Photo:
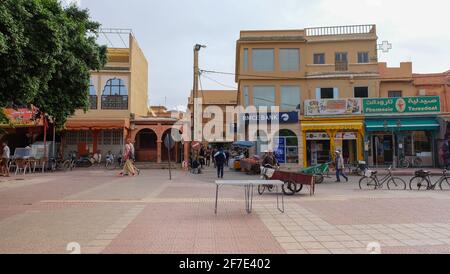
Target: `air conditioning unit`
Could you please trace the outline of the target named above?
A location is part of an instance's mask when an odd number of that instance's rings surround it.
[[[420,89],[419,92],[419,96],[426,96],[427,94],[427,93],[425,89]]]

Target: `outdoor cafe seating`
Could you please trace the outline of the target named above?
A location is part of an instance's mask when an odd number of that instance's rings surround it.
[[[48,157],[44,157],[44,153],[39,149],[29,147],[25,148],[16,148],[12,157],[9,164],[9,168],[10,172],[14,172],[16,175],[20,173],[26,174],[27,173],[34,173],[38,170],[44,173],[47,167],[48,163]]]

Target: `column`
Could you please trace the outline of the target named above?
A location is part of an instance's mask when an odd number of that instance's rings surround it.
[[[308,165],[307,158],[308,158],[307,151],[307,141],[306,136],[307,138],[307,132],[303,131],[301,137],[303,145],[302,151],[303,149],[303,166],[305,169]]]
[[[159,140],[157,142],[157,163],[162,163],[162,142],[163,141]]]
[[[336,130],[328,130],[325,132],[329,135],[330,139],[330,150],[331,158],[334,162],[335,158],[336,144],[335,145]]]
[[[365,158],[364,153],[365,155],[364,134],[360,131],[358,131],[357,134],[357,153],[358,161],[364,161]]]
[[[184,142],[184,160],[187,164],[189,161],[190,147],[189,142]]]

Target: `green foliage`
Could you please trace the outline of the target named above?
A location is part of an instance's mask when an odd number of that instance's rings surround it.
[[[106,47],[96,44],[96,36],[100,25],[90,20],[88,10],[80,10],[75,5],[64,9],[57,0],[0,0],[0,65],[0,106],[25,106],[34,105],[42,112],[54,117],[59,127],[63,126],[68,116],[72,115],[76,109],[87,109],[89,101],[88,95],[90,71],[102,69],[106,62]]]

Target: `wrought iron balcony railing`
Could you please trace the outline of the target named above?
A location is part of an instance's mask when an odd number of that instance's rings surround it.
[[[127,110],[128,108],[128,96],[126,95],[105,95],[107,96],[102,96],[102,109],[115,110]]]
[[[99,107],[97,107],[98,100],[98,96],[94,95],[90,95],[89,99],[90,101],[90,103],[89,108],[93,110],[95,110]]]
[[[348,62],[346,61],[335,61],[335,71],[348,71]]]

